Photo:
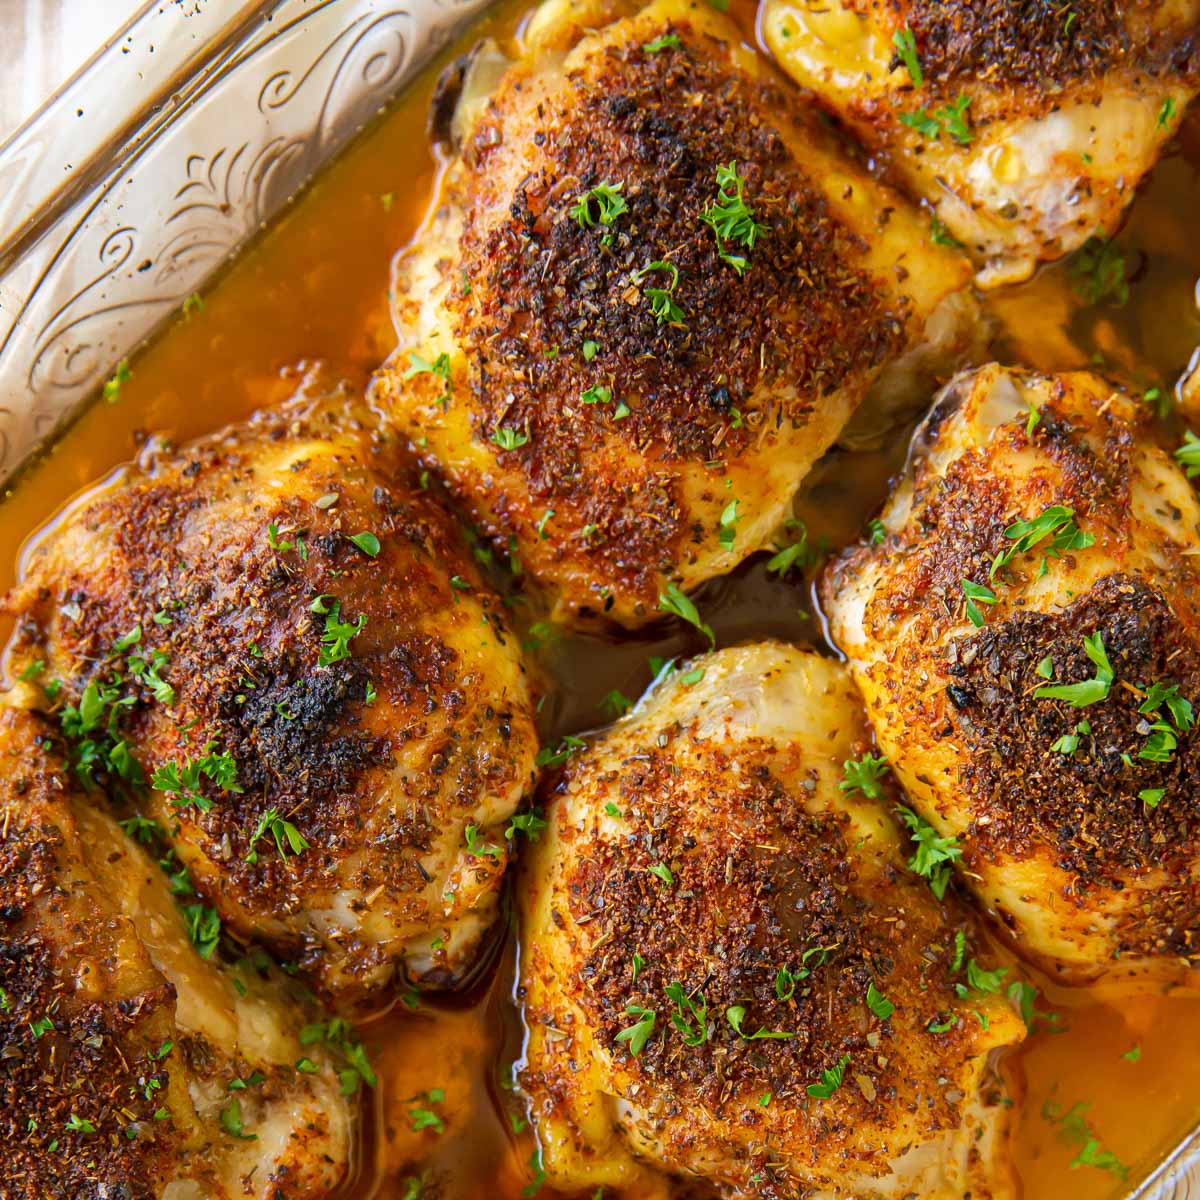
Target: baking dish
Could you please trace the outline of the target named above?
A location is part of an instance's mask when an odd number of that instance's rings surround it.
[[[101,381],[280,210],[428,60],[485,7],[483,0],[419,0],[403,5],[354,0],[287,0],[205,6],[148,5],[0,151],[0,478],[8,479],[97,395]],[[1199,1129],[1132,1193],[1144,1198],[1190,1195],[1200,1184]]]

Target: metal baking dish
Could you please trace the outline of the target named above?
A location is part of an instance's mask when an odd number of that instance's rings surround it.
[[[0,484],[95,397],[101,381],[267,222],[443,47],[489,4],[486,0],[164,0],[152,0],[0,149]],[[1200,1194],[1200,1132],[1198,1127],[1133,1193],[1140,1200],[1167,1200]]]

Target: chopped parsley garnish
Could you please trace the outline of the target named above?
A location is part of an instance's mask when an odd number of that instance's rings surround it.
[[[151,780],[151,787],[168,795],[170,803],[177,808],[195,807],[204,813],[212,809],[214,802],[200,791],[202,781],[206,779],[225,792],[239,793],[243,790],[238,783],[236,762],[228,751],[214,753],[216,743],[211,741],[205,744],[203,755],[196,759],[186,756],[182,764],[168,763],[158,767]]]
[[[938,140],[943,130],[959,145],[967,146],[975,139],[966,111],[970,103],[970,97],[961,94],[956,101],[934,111],[932,115],[923,108],[911,113],[902,113],[899,118],[901,123],[917,132],[920,136],[929,140]]]
[[[880,799],[884,795],[880,781],[888,774],[890,767],[885,757],[868,753],[856,760],[846,760],[843,764],[843,778],[839,783],[839,788],[843,791],[850,793],[858,792],[870,799]]]
[[[674,34],[666,34],[642,45],[643,52],[654,54],[669,48],[681,48],[681,42],[678,36]]]
[[[1183,467],[1188,478],[1193,478],[1200,474],[1200,439],[1188,429],[1184,436],[1184,443],[1174,451],[1174,456]]]
[[[968,145],[975,139],[966,112],[971,100],[968,96],[960,94],[956,101],[939,109],[935,110],[934,115],[954,141],[963,146]]]
[[[984,623],[984,618],[976,602],[990,606],[997,604],[997,598],[994,592],[987,587],[963,578],[961,585],[965,598],[965,609],[967,617],[976,628],[981,627]]]
[[[821,1082],[807,1085],[806,1091],[809,1096],[818,1099],[825,1099],[831,1097],[842,1085],[846,1070],[851,1060],[849,1054],[843,1054],[835,1066],[823,1070],[821,1074]]]
[[[881,1020],[887,1020],[892,1016],[895,1010],[894,1004],[876,988],[874,981],[869,983],[866,995],[866,1003],[871,1012]]]
[[[832,952],[836,949],[836,945],[811,947],[802,953],[799,970],[793,971],[785,965],[779,968],[775,981],[776,996],[783,1001],[791,1000],[794,995],[797,984],[810,977],[813,971],[825,963]],[[808,960],[816,958],[810,967]]]
[[[566,735],[561,740],[557,748],[544,747],[540,750],[535,758],[535,766],[539,768],[555,768],[565,763],[572,753],[585,748],[586,742],[581,738],[571,735]]]
[[[769,573],[778,574],[781,578],[794,569],[804,570],[812,566],[818,561],[819,552],[809,544],[807,530],[802,522],[797,521],[793,527],[798,529],[798,537],[793,543],[779,550],[767,561],[766,568]]]
[[[996,555],[989,570],[989,578],[994,579],[999,571],[1008,566],[1018,554],[1025,554],[1049,538],[1038,574],[1039,579],[1048,571],[1048,559],[1061,557],[1064,552],[1086,549],[1095,543],[1094,535],[1081,531],[1075,521],[1074,509],[1068,506],[1056,505],[1047,508],[1032,520],[1018,520],[1005,529],[1004,536],[1014,544]]]
[[[583,342],[581,350],[583,358],[587,362],[591,362],[595,357],[599,350],[599,346],[596,341],[588,339]]]
[[[971,958],[966,965],[966,984],[959,983],[955,985],[955,989],[960,998],[964,998],[972,991],[983,994],[999,994],[1003,986],[1003,980],[1008,973],[1007,968],[998,968],[994,970],[988,970],[979,966],[975,959]]]
[[[1076,724],[1074,732],[1062,736],[1052,745],[1051,751],[1069,756],[1077,752],[1081,737],[1090,735],[1091,731],[1090,721],[1082,720]]]
[[[899,119],[902,124],[914,130],[921,136],[930,140],[935,140],[939,138],[942,126],[922,107],[914,112],[901,113]]]
[[[649,872],[654,875],[665,885],[671,885],[674,880],[673,874],[669,867],[664,863],[659,862],[654,864],[648,868]]]
[[[695,604],[675,583],[669,583],[664,593],[659,593],[659,609],[680,618],[698,630],[707,640],[711,648],[715,648],[716,643],[715,636],[710,626],[703,621]]]
[[[351,657],[350,643],[353,638],[363,631],[367,623],[367,615],[360,614],[354,623],[342,622],[340,602],[329,597],[319,596],[311,607],[313,612],[325,614],[325,625],[321,640],[321,646],[318,657],[318,665],[323,667]],[[331,601],[326,607],[316,608],[317,603],[322,600]]]
[[[582,194],[569,210],[569,215],[584,229],[593,228],[598,224],[606,229],[600,240],[605,246],[612,246],[615,236],[615,225],[617,218],[628,211],[628,206],[622,194],[623,183],[610,184],[601,183]]]
[[[443,1120],[432,1108],[417,1106],[409,1109],[408,1113],[412,1130],[416,1132],[430,1130],[439,1135],[445,1131],[445,1124]],[[426,1094],[428,1103],[432,1105],[444,1102],[445,1094],[443,1089],[436,1088],[431,1090]]]
[[[1123,307],[1129,300],[1129,285],[1126,276],[1126,262],[1121,250],[1099,233],[1088,239],[1071,260],[1069,266],[1073,286],[1077,294],[1090,305],[1096,305],[1109,299],[1119,307]]]
[[[737,1035],[745,1040],[774,1039],[790,1039],[796,1036],[793,1032],[773,1031],[761,1028],[752,1033],[746,1032],[744,1028],[745,1015],[746,1011],[744,1006],[735,1005],[727,1007],[725,1015],[729,1024]]]
[[[93,1134],[97,1132],[96,1126],[89,1120],[80,1117],[72,1111],[64,1127],[67,1132],[89,1134]]]
[[[709,1039],[710,1033],[707,1005],[702,992],[687,994],[681,983],[673,982],[665,986],[664,991],[668,999],[676,1005],[676,1011],[670,1015],[671,1024],[681,1035],[686,1045],[691,1046],[701,1045]]]
[[[769,232],[766,226],[757,222],[744,197],[745,179],[738,173],[736,161],[717,167],[716,178],[718,190],[717,199],[707,205],[700,218],[711,227],[717,239],[718,253],[721,259],[733,267],[740,277],[748,266],[746,256],[728,253],[727,244],[738,243],[748,250],[752,250],[758,238]]]
[[[601,700],[600,705],[607,715],[616,719],[628,712],[634,703],[618,689],[613,689]]]
[[[224,1131],[232,1137],[241,1140],[256,1140],[258,1135],[245,1133],[244,1124],[240,1101],[237,1097],[233,1097],[220,1111],[219,1115],[220,1123]]]
[[[210,959],[219,942],[221,931],[221,921],[219,915],[215,909],[200,903],[183,905],[181,910],[184,917],[190,939],[203,959]]]
[[[185,300],[182,307],[182,311],[185,319],[189,319],[193,313],[203,312],[205,306],[203,300],[200,295],[196,293],[191,293]]]
[[[120,390],[123,384],[131,378],[131,372],[128,361],[123,358],[118,365],[113,375],[104,383],[102,391],[104,399],[110,403],[116,403],[119,398]]]
[[[530,812],[515,814],[505,832],[506,839],[512,841],[518,832],[525,834],[530,841],[537,841],[540,835],[547,827],[547,822],[539,809],[535,809]]]
[[[718,540],[723,549],[731,550],[736,539],[736,525],[739,519],[738,514],[739,501],[735,498],[728,502],[720,515],[719,522]]]
[[[525,432],[514,430],[504,426],[499,426],[493,432],[490,440],[503,450],[509,451],[517,449],[529,443],[530,439],[529,435]]]
[[[626,1014],[639,1018],[636,1022],[617,1033],[615,1040],[627,1042],[631,1055],[635,1058],[639,1057],[654,1030],[656,1021],[656,1013],[654,1009],[628,1004],[626,1008]]]
[[[367,531],[353,535],[349,539],[356,547],[371,558],[377,557],[380,552],[381,546],[379,539],[374,533]]]
[[[1088,1166],[1111,1172],[1123,1180],[1129,1175],[1129,1168],[1110,1152],[1103,1149],[1095,1130],[1085,1117],[1090,1105],[1080,1102],[1065,1111],[1057,1103],[1048,1100],[1043,1106],[1042,1115],[1049,1123],[1059,1125],[1059,1138],[1065,1145],[1078,1147],[1077,1155],[1070,1167]]]
[[[413,351],[409,351],[407,356],[411,365],[403,377],[407,380],[417,375],[429,373],[439,376],[445,381],[447,395],[452,391],[450,358],[448,353],[444,352],[439,354],[432,362]]]
[[[926,821],[909,807],[901,805],[895,810],[907,827],[915,847],[915,852],[908,862],[909,868],[926,879],[934,896],[939,900],[943,899],[951,876],[951,865],[961,857],[962,850],[957,841],[957,836],[942,836]]]
[[[612,398],[612,393],[610,389],[602,385],[591,385],[580,394],[580,401],[585,405],[602,404],[608,404]]]
[[[893,44],[896,48],[898,61],[904,65],[908,72],[913,85],[918,88],[923,86],[924,79],[916,49],[915,38],[911,29],[906,28],[893,34]]]
[[[480,841],[478,826],[474,824],[470,824],[465,827],[464,834],[465,843],[468,853],[476,857],[488,856],[498,859],[504,856],[504,850],[500,847],[493,844],[486,844]]]
[[[1084,637],[1083,643],[1085,652],[1097,669],[1094,678],[1071,684],[1040,686],[1033,693],[1035,698],[1064,700],[1076,707],[1085,707],[1103,700],[1108,696],[1115,675],[1107,657],[1101,632]]]
[[[1162,103],[1158,113],[1156,123],[1158,128],[1165,129],[1175,116],[1177,107],[1175,98],[1169,95]]]
[[[367,1054],[350,1023],[343,1018],[333,1017],[326,1023],[317,1022],[304,1026],[300,1031],[299,1039],[302,1046],[308,1046],[322,1042],[337,1053],[345,1064],[338,1072],[342,1095],[350,1096],[357,1092],[361,1083],[371,1088],[377,1086],[378,1080]]]
[[[935,244],[960,249],[964,249],[964,244],[950,233],[948,227],[937,214],[931,214],[930,239]]]
[[[675,264],[662,260],[656,260],[633,272],[631,277],[634,282],[640,284],[646,275],[652,272],[663,271],[668,272],[670,276],[669,286],[665,288],[651,286],[643,288],[644,294],[651,304],[651,310],[659,325],[666,323],[677,324],[683,321],[685,314],[672,298],[679,281],[679,272]]]
[[[276,808],[267,808],[260,818],[249,840],[245,861],[255,865],[259,859],[255,846],[260,839],[269,834],[274,839],[280,858],[286,859],[289,852],[293,855],[298,855],[304,850],[309,848],[309,844],[293,823],[282,817]]]
[[[864,531],[866,537],[869,544],[874,545],[882,544],[886,537],[886,529],[882,521],[876,517],[868,521]]]

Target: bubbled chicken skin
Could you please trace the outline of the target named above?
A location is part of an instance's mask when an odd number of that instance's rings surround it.
[[[847,159],[723,18],[705,4],[662,0],[614,22],[619,6],[552,4],[535,12],[523,55],[507,69],[490,101],[477,93],[503,66],[487,50],[472,63],[453,126],[460,145],[431,224],[399,266],[392,297],[400,347],[373,387],[374,402],[404,431],[478,523],[542,590],[556,619],[593,623],[602,615],[632,628],[653,618],[669,583],[688,590],[770,544],[782,526],[799,483],[873,386],[885,394],[954,361],[973,331],[965,265],[955,253],[927,243],[924,221]],[[724,189],[730,199],[738,188],[759,233],[720,241],[702,214],[718,200],[718,171],[735,168]],[[591,188],[615,188],[622,211],[605,219],[594,195],[582,217],[571,215]],[[579,24],[601,27],[581,37]]]
[[[1006,1108],[988,1065],[992,1051],[1021,1041],[1025,1027],[1004,998],[966,987],[963,967],[978,954],[968,919],[952,897],[936,903],[925,880],[906,869],[907,852],[883,801],[842,789],[843,763],[869,749],[854,684],[839,663],[770,643],[721,651],[686,665],[572,761],[544,793],[548,827],[522,865],[518,888],[523,921],[520,975],[529,1037],[521,1080],[538,1132],[547,1179],[564,1190],[647,1186],[657,1173],[707,1181],[725,1197],[927,1197],[1011,1197]],[[649,1011],[654,1023],[640,1046],[629,1032]],[[830,1070],[840,1071],[841,1085],[823,1088]]]
[[[999,0],[767,0],[763,18],[764,38],[776,59],[874,153],[882,155],[904,187],[933,206],[949,240],[959,240],[976,261],[984,286],[1024,280],[1038,264],[1072,252],[1094,236],[1111,236],[1137,188],[1179,125],[1200,81],[1200,4],[1195,0],[1136,0],[1132,3],[1057,4]]]
[[[111,769],[99,781],[131,793],[134,804],[166,826],[197,887],[233,929],[300,963],[312,980],[345,1004],[365,1002],[399,971],[434,984],[455,983],[471,970],[479,940],[493,919],[504,865],[503,828],[532,778],[536,744],[530,693],[517,644],[449,517],[427,496],[393,446],[374,442],[351,415],[347,394],[302,396],[295,404],[176,451],[152,452],[111,486],[77,504],[37,546],[8,604],[18,623],[8,665],[35,704],[71,718],[91,685],[135,700],[103,709],[136,761],[124,780]],[[43,688],[46,681],[62,681],[53,700]]]
[[[160,870],[77,785],[55,728],[38,714],[5,708],[0,711],[0,900],[0,1036],[5,1048],[0,1067],[6,1152],[0,1160],[0,1198],[18,1200],[47,1196],[120,1196],[128,1200],[314,1200],[333,1195],[348,1176],[353,1138],[352,1109],[322,1048],[299,1041],[304,1014],[282,991],[278,974],[204,960],[193,946]],[[293,1065],[305,1055],[311,1069],[299,1073]]]
[[[882,513],[883,541],[851,548],[827,570],[820,589],[833,638],[848,658],[880,745],[920,813],[943,834],[960,838],[962,880],[1011,932],[1019,949],[1068,982],[1129,975],[1149,986],[1192,974],[1200,945],[1200,755],[1191,731],[1193,703],[1200,697],[1199,504],[1184,474],[1151,436],[1149,411],[1091,373],[1045,376],[990,366],[950,384],[915,437],[908,472]],[[971,614],[962,581],[988,589]],[[1027,524],[1041,520],[1043,535],[1023,543]],[[1084,684],[1064,697],[1037,691]]]

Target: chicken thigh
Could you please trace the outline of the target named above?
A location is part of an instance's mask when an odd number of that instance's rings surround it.
[[[1200,684],[1200,506],[1181,468],[1150,438],[1148,410],[1086,372],[1049,377],[991,366],[952,382],[915,435],[908,473],[883,510],[883,540],[848,550],[824,575],[820,592],[834,640],[848,657],[881,748],[922,816],[961,848],[962,879],[1011,931],[1019,947],[1069,983],[1129,974],[1150,984],[1191,974],[1200,957],[1200,749],[1192,732]]]
[[[782,66],[858,136],[872,153],[884,155],[907,190],[933,205],[943,240],[959,240],[976,260],[984,286],[1024,280],[1041,261],[1055,259],[1115,230],[1137,187],[1177,128],[1200,80],[1200,0],[1135,0],[1131,3],[1057,3],[1041,0],[766,0],[762,22],[766,43]]]
[[[537,1127],[547,1179],[564,1190],[627,1186],[656,1172],[706,1180],[727,1197],[975,1198],[1013,1196],[1003,1091],[990,1069],[993,1052],[1021,1041],[1025,1026],[1002,994],[1005,972],[981,966],[967,917],[951,896],[940,906],[926,881],[905,867],[906,851],[886,805],[887,782],[861,770],[867,731],[848,672],[838,663],[776,643],[720,651],[675,672],[624,719],[573,760],[545,796],[548,827],[521,868],[522,953],[520,979],[529,1036],[521,1079]]]
[[[0,1024],[5,1052],[0,1058],[5,1153],[0,1161],[0,1196],[13,1200],[45,1196],[122,1197],[126,1200],[312,1200],[332,1195],[348,1174],[353,1141],[352,1110],[324,1048],[301,1042],[303,1015],[274,979],[253,966],[223,967],[194,948],[161,871],[81,792],[50,723],[37,714],[5,708],[0,711]]]
[[[886,398],[955,361],[974,333],[973,303],[963,291],[971,272],[959,254],[929,244],[926,221],[844,156],[721,15],[700,0],[664,0],[606,25],[621,6],[553,2],[535,13],[522,57],[507,68],[490,101],[479,98],[502,64],[486,49],[471,61],[453,127],[459,144],[430,226],[398,267],[393,304],[400,346],[373,386],[374,402],[402,428],[477,521],[542,589],[557,620],[595,622],[600,614],[631,628],[655,617],[665,588],[693,588],[768,545],[784,524],[799,483],[873,386]]]
[[[78,774],[118,788],[168,831],[197,888],[234,930],[295,958],[314,981],[347,1003],[363,998],[401,968],[432,983],[450,983],[470,969],[479,939],[493,919],[506,856],[504,827],[532,779],[537,743],[519,645],[506,629],[502,611],[447,517],[417,486],[393,448],[373,443],[346,411],[347,395],[301,401],[181,450],[156,453],[68,511],[27,557],[23,578],[7,603],[19,621],[7,665],[35,705],[59,712]]]

